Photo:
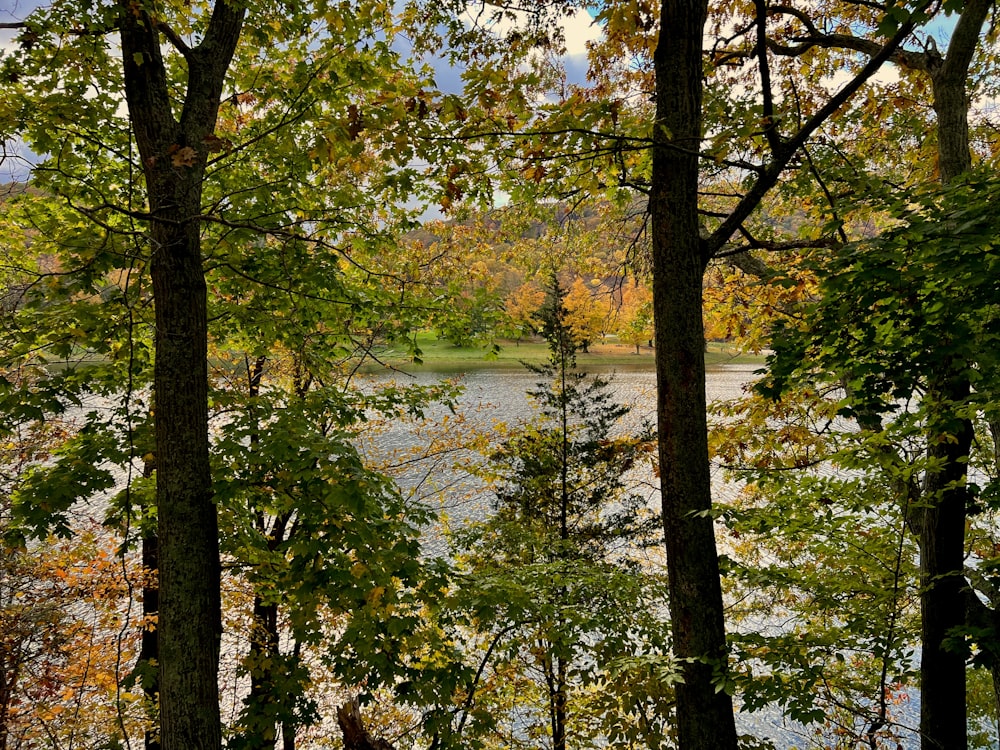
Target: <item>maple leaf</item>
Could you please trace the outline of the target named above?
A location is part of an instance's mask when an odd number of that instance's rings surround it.
[[[191,146],[185,146],[173,152],[172,159],[173,166],[178,167],[192,167],[197,161],[197,153]]]

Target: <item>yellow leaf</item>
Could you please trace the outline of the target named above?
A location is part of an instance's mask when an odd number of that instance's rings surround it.
[[[197,161],[197,153],[190,145],[176,150],[172,156],[172,165],[175,167],[189,167],[194,165]]]

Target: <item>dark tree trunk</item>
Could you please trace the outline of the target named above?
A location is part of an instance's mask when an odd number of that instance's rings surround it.
[[[246,7],[219,0],[199,46],[182,49],[188,68],[187,91],[170,91],[156,21],[140,6],[120,0],[120,27],[126,100],[145,176],[150,215],[149,236],[156,325],[154,383],[157,478],[156,487],[159,551],[159,663],[160,743],[165,750],[217,750],[222,746],[217,677],[221,629],[218,524],[212,493],[209,461],[207,381],[207,293],[201,256],[199,220],[208,138],[213,133],[224,81],[241,29]],[[183,102],[180,116],[174,116],[173,101]]]
[[[661,8],[660,35],[654,58],[656,81],[656,115],[649,209],[651,214],[659,459],[674,652],[683,662],[683,683],[677,686],[677,731],[680,750],[735,750],[737,741],[731,696],[719,688],[717,680],[727,672],[727,652],[718,561],[711,508],[710,472],[707,442],[702,285],[706,263],[700,241],[698,222],[698,152],[701,138],[702,42],[708,4],[700,0],[664,1]]]
[[[253,606],[249,660],[251,667],[251,689],[246,701],[248,705],[256,707],[279,702],[284,697],[276,694],[276,670],[281,668],[280,663],[278,621],[278,605],[271,603],[265,603],[259,596],[255,596]],[[260,715],[250,717],[250,746],[258,750],[272,750],[276,747],[277,727],[272,717]]]
[[[154,249],[151,270],[155,298],[156,354],[154,377],[156,420],[160,611],[160,689],[162,745],[167,750],[211,749],[221,746],[217,675],[221,629],[218,525],[211,487],[208,443],[206,290],[201,264],[197,221],[198,205],[182,192],[186,188],[199,193],[194,185],[170,185],[178,178],[167,178],[164,192],[150,190],[151,209],[165,220],[154,223],[151,232]]]
[[[980,34],[990,9],[994,5],[993,0],[970,0],[963,9],[955,28],[945,57],[930,52],[926,53],[927,65],[932,81],[933,103],[937,124],[938,146],[938,165],[941,181],[946,184],[969,171],[972,165],[969,143],[969,124],[968,120],[969,102],[967,84],[973,56],[978,46]]]
[[[552,740],[552,750],[567,750],[567,714],[568,710],[567,701],[566,668],[564,660],[557,655],[553,655],[545,662],[545,675],[548,693],[550,716],[550,729]],[[543,648],[552,649],[553,643],[542,643]]]
[[[158,681],[154,666],[159,660],[157,615],[159,607],[158,600],[158,588],[155,578],[158,567],[158,541],[155,532],[148,530],[143,532],[142,545],[142,557],[144,577],[142,609],[143,621],[139,659],[139,673],[145,697],[153,712],[152,716],[155,720],[157,715],[156,711],[158,688]],[[159,732],[155,726],[146,731],[144,739],[145,750],[160,750]]]
[[[282,750],[295,750],[296,744],[296,739],[297,727],[291,722],[284,722],[281,728],[282,738]],[[298,664],[301,654],[301,645],[297,642],[293,645],[292,656],[294,662]]]
[[[964,564],[965,530],[967,512],[966,467],[974,435],[970,420],[954,418],[953,425],[936,432],[930,439],[939,441],[929,447],[930,456],[941,463],[941,469],[928,475],[923,496],[926,505],[921,511],[918,538],[920,554],[921,586],[921,656],[920,675],[921,709],[920,721],[921,747],[925,750],[963,750],[967,748],[966,669],[965,656],[961,648],[947,645],[948,638],[964,628],[966,621]],[[963,403],[969,396],[968,380],[961,378],[942,389],[953,403]]]
[[[918,532],[921,574],[921,662],[920,673],[921,705],[920,728],[922,750],[965,750],[967,743],[966,659],[961,649],[947,646],[948,634],[963,630],[966,624],[964,554],[967,513],[966,469],[974,434],[969,420],[955,418],[952,424],[929,433],[929,456],[941,462],[941,469],[927,475],[924,497],[928,505],[921,511]],[[926,53],[927,68],[931,78],[938,137],[938,168],[941,181],[946,185],[969,171],[972,165],[969,136],[967,83],[971,62],[993,0],[973,0],[964,6],[944,58],[932,52]],[[966,403],[971,391],[963,362],[955,365],[942,384],[933,385],[927,399],[939,398],[950,404]]]
[[[15,687],[16,675],[15,666],[13,662],[13,654],[8,651],[6,644],[0,641],[0,750],[8,750],[9,724],[10,712]]]

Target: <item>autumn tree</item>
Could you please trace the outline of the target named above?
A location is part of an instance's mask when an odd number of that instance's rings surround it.
[[[591,344],[600,339],[603,334],[608,317],[607,306],[602,304],[588,284],[581,278],[577,276],[566,293],[562,303],[566,311],[565,324],[575,342],[583,353],[587,353]]]
[[[997,188],[989,182],[955,183],[945,191],[910,192],[897,208],[903,223],[877,238],[848,247],[828,264],[821,277],[821,299],[811,308],[801,332],[789,327],[778,339],[778,355],[772,363],[773,384],[785,388],[805,377],[823,380],[838,378],[848,391],[840,406],[843,413],[856,421],[867,442],[859,449],[892,480],[896,500],[920,549],[921,648],[932,650],[921,659],[921,698],[932,703],[921,711],[921,741],[936,744],[949,725],[952,739],[965,745],[967,728],[965,694],[967,649],[962,638],[981,642],[986,654],[992,649],[993,629],[982,601],[968,595],[976,583],[965,579],[966,532],[979,510],[979,484],[967,481],[967,466],[972,458],[973,424],[992,412],[997,390],[988,353],[994,330],[993,291],[982,288],[980,279],[992,278],[989,248],[992,218],[979,201]],[[961,519],[929,536],[924,524],[957,492],[962,506],[955,511]],[[948,628],[929,641],[944,613],[927,610],[946,582],[953,598]],[[947,663],[955,669],[955,692],[940,697],[926,681]],[[970,387],[945,394],[936,390],[958,368]],[[952,550],[951,567],[929,582],[928,572],[947,548]],[[941,458],[942,444],[964,453]],[[890,265],[894,270],[890,279],[879,278]],[[960,713],[963,720],[951,719],[951,712]],[[979,660],[991,666],[991,656]],[[947,540],[937,538],[949,529]],[[941,473],[949,478],[942,486]]]
[[[516,334],[517,340],[526,335],[531,335],[537,332],[540,325],[538,314],[542,307],[545,297],[545,293],[543,289],[533,282],[526,282],[509,294],[504,305],[505,311]]]
[[[968,355],[950,351],[946,338],[939,341],[942,360],[927,352],[923,371],[928,380],[920,385],[923,407],[937,402],[940,411],[923,424],[927,465],[919,475],[897,485],[897,500],[906,511],[910,528],[918,541],[922,560],[921,713],[921,742],[924,747],[966,747],[965,656],[949,636],[963,629],[966,617],[961,582],[969,501],[965,467],[972,449],[973,423],[960,406],[974,396],[969,380]],[[969,118],[972,70],[977,58],[985,63],[982,32],[990,3],[969,3],[958,8],[948,46],[940,51],[931,37],[919,48],[901,47],[890,57],[900,72],[900,81],[886,88],[901,112],[870,141],[859,141],[859,152],[847,171],[832,164],[827,167],[827,199],[835,219],[849,231],[852,210],[880,213],[889,219],[885,235],[890,246],[895,244],[892,221],[919,226],[934,236],[933,225],[909,216],[899,203],[935,204],[946,227],[949,197],[929,198],[937,192],[927,189],[927,182],[959,183],[972,166]],[[782,56],[798,57],[820,48],[839,48],[871,54],[879,47],[874,41],[854,34],[826,34],[805,15],[776,10],[775,17],[802,29],[795,43],[772,43],[771,48]],[[932,172],[898,158],[887,162],[881,146],[889,131],[906,140],[913,133],[935,133],[931,138],[920,137],[914,148],[934,168]],[[890,431],[904,420],[887,419],[878,407],[870,411],[861,405],[852,412],[862,430]],[[865,402],[875,381],[854,382],[854,363],[845,357],[843,375],[828,375],[852,383],[849,398]],[[836,186],[855,184],[850,171],[868,182],[869,200],[835,198]],[[876,462],[895,466],[898,474],[915,462],[886,446]],[[935,115],[932,122],[922,120],[906,105],[910,97],[928,102]],[[903,198],[897,185],[881,186],[876,174],[887,169],[903,180]],[[849,273],[841,264],[838,253],[829,265],[845,278],[863,266],[850,251],[856,265]],[[936,267],[935,260],[913,260],[926,274]],[[871,280],[853,276],[859,291],[871,287]],[[884,313],[876,305],[866,313],[872,322]],[[843,326],[851,317],[849,304],[841,309]],[[855,171],[861,163],[872,171],[860,175]],[[952,251],[946,246],[936,246],[945,257]],[[843,335],[829,329],[828,335],[843,341]],[[891,372],[891,353],[882,364]],[[872,323],[857,322],[859,332]],[[871,110],[860,107],[858,118]],[[908,262],[899,268],[904,277]],[[828,289],[838,285],[828,278]],[[857,132],[869,132],[859,123]]]
[[[652,321],[652,297],[649,288],[639,281],[627,281],[621,291],[621,303],[617,315],[617,321],[616,330],[619,340],[635,347],[637,355],[642,345],[651,342],[654,337]]]
[[[627,13],[611,2],[596,13],[605,33],[601,42],[591,47],[591,86],[564,84],[552,98],[533,110],[517,94],[484,97],[481,119],[468,113],[462,129],[472,137],[484,131],[489,154],[506,152],[519,181],[511,180],[510,194],[530,201],[541,192],[568,194],[599,191],[630,203],[633,189],[644,195],[648,209],[658,390],[659,461],[675,652],[684,664],[684,681],[678,687],[678,737],[681,748],[733,748],[736,743],[718,562],[714,533],[705,412],[702,301],[703,275],[710,260],[724,255],[737,257],[752,249],[778,246],[754,232],[749,220],[813,135],[856,94],[927,15],[925,4],[914,9],[861,7],[849,3],[822,9],[833,19],[840,12],[878,40],[875,49],[851,61],[852,78],[835,91],[825,90],[806,101],[796,97],[801,66],[773,66],[770,40],[795,33],[775,26],[763,1],[726,14],[699,2],[631,4]],[[519,85],[532,73],[523,68],[507,79],[491,64],[470,75],[470,83],[495,94],[497,86]],[[544,20],[533,15],[521,40],[534,40],[544,47],[559,42]],[[720,38],[706,73],[705,35]],[[710,186],[710,206],[700,198],[701,186]]]
[[[80,429],[80,422],[68,414],[41,422],[5,412],[2,423],[5,437],[0,447],[0,602],[0,749],[13,750],[56,745],[69,748],[116,743],[145,726],[139,696],[118,689],[132,661],[138,638],[128,627],[127,589],[141,577],[133,565],[123,565],[115,553],[119,539],[86,514],[80,514],[63,536],[29,542],[25,540],[15,517],[14,498],[41,461],[55,461],[68,436]],[[2,387],[8,392],[25,381],[35,381],[41,373],[31,368],[3,368]],[[16,297],[24,290],[6,267],[7,291]]]

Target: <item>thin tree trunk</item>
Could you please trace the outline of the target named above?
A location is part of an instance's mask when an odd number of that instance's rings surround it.
[[[295,750],[296,744],[296,735],[297,727],[291,722],[284,722],[281,727],[282,739],[282,750]],[[294,663],[298,663],[301,655],[301,645],[297,642],[293,645],[292,655]]]
[[[735,750],[737,743],[732,699],[717,682],[728,670],[722,596],[711,506],[711,490],[707,439],[702,292],[705,263],[698,230],[698,154],[701,134],[702,40],[708,5],[702,1],[677,2],[666,0],[661,5],[660,34],[654,57],[656,81],[656,119],[653,130],[653,167],[649,204],[652,232],[655,355],[658,391],[658,432],[663,516],[674,652],[682,660],[683,682],[677,686],[677,742],[681,750]]]
[[[275,670],[280,668],[279,639],[277,622],[278,608],[276,604],[265,603],[259,596],[255,596],[252,617],[249,662],[251,673],[251,688],[245,703],[253,707],[263,707],[270,702],[275,703],[280,702],[284,696],[276,694],[276,675]],[[277,726],[273,717],[259,715],[249,717],[250,721],[249,732],[250,746],[258,750],[276,750]]]
[[[157,704],[158,700],[158,682],[155,666],[159,660],[157,619],[159,606],[156,578],[158,566],[158,539],[152,528],[143,531],[142,544],[143,583],[142,604],[143,627],[141,638],[138,671],[144,694],[150,707],[153,726],[145,731],[144,742],[145,750],[160,750]]]
[[[0,750],[7,750],[8,746],[10,710],[14,691],[15,674],[12,662],[13,655],[8,652],[5,644],[0,641]]]
[[[964,573],[965,528],[967,513],[966,468],[974,435],[970,420],[954,418],[952,425],[929,433],[929,456],[942,467],[928,475],[922,496],[926,505],[921,511],[918,532],[921,579],[921,654],[920,681],[921,701],[920,730],[922,750],[964,750],[967,746],[966,662],[962,648],[948,645],[948,639],[966,626],[965,580]],[[968,379],[960,375],[949,385],[932,389],[935,395],[946,397],[949,403],[960,404],[969,399]]]
[[[567,744],[567,701],[566,668],[564,660],[557,655],[554,660],[554,671],[555,689],[553,697],[554,718],[553,731],[553,750],[566,750]]]

